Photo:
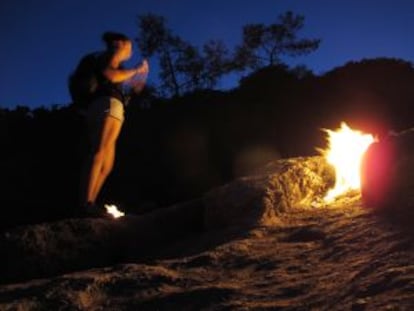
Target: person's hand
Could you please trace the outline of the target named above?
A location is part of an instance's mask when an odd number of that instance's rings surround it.
[[[137,74],[143,75],[147,75],[149,71],[149,65],[147,60],[145,58],[142,63],[137,67]]]

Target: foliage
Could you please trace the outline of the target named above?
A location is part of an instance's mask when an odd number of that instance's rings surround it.
[[[140,49],[144,57],[158,56],[160,70],[159,75],[161,82],[161,88],[166,95],[180,96],[184,93],[193,91],[198,89],[211,88],[215,86],[218,80],[226,71],[228,59],[228,51],[224,43],[220,41],[211,41],[206,43],[201,50],[173,33],[168,27],[164,17],[150,14],[139,16],[139,34],[137,41]]]
[[[263,67],[279,64],[282,55],[296,56],[310,53],[318,48],[320,40],[314,39],[298,38],[297,33],[304,27],[304,16],[296,15],[291,12],[287,12],[278,18],[278,22],[267,26],[263,24],[250,24],[243,27],[243,42],[231,52],[221,40],[211,40],[205,43],[201,49],[184,40],[170,29],[165,18],[154,14],[139,15],[138,22],[139,34],[137,41],[140,49],[144,57],[158,56],[160,70],[159,75],[161,83],[160,87],[162,95],[178,97],[188,92],[203,89],[214,88],[221,77],[235,71],[244,71],[250,69],[256,70]],[[307,75],[306,71],[300,71],[298,67],[298,74]]]
[[[243,37],[242,44],[236,48],[234,65],[238,70],[253,69],[257,69],[269,65],[275,65],[281,62],[280,57],[284,55],[295,56],[307,54],[317,49],[320,43],[320,39],[314,39],[298,38],[297,34],[304,26],[304,16],[300,15],[296,15],[289,11],[278,17],[278,22],[269,25],[265,25],[261,23],[255,24],[248,24],[243,27]]]

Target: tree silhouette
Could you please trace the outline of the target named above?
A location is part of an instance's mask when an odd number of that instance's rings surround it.
[[[257,69],[269,65],[275,65],[280,63],[280,56],[284,55],[295,56],[307,54],[317,49],[320,43],[320,39],[308,39],[298,38],[297,33],[304,27],[304,16],[292,13],[290,10],[278,17],[278,22],[267,26],[261,23],[255,24],[248,24],[243,27],[243,35],[242,44],[236,48],[234,62],[234,68],[242,71],[246,69]]]
[[[160,61],[160,77],[163,84],[162,86],[167,88],[168,90],[176,95],[179,95],[179,86],[175,69],[173,66],[173,62],[174,56],[180,45],[183,43],[181,39],[173,35],[171,30],[166,27],[166,20],[164,17],[152,14],[146,14],[138,17],[139,36],[136,40],[143,56],[148,57],[158,54]]]
[[[224,43],[220,41],[209,41],[200,49],[189,43],[173,33],[167,26],[166,20],[164,17],[152,14],[139,16],[138,24],[139,28],[139,34],[137,42],[143,56],[146,57],[157,55],[159,59],[160,70],[159,75],[161,82],[162,93],[166,95],[180,96],[185,92],[190,92],[199,89],[214,87],[220,77],[231,69],[229,65],[231,60],[229,56],[229,52]]]
[[[219,40],[211,40],[204,45],[203,49],[205,61],[205,76],[204,78],[208,87],[213,87],[216,85],[219,78],[233,70],[231,66],[232,61],[231,59],[229,50],[223,42]]]

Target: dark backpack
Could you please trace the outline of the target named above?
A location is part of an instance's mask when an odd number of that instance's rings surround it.
[[[98,83],[99,81],[98,77],[100,68],[99,67],[99,63],[102,53],[98,52],[94,52],[86,55],[81,59],[75,70],[69,77],[68,84],[70,95],[72,99],[72,105],[76,108],[82,110],[86,110],[89,104],[93,99],[95,93],[98,87]]]

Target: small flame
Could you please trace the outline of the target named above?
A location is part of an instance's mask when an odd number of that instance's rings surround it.
[[[107,211],[107,213],[111,214],[114,218],[119,218],[125,216],[125,213],[119,210],[118,209],[115,205],[104,205]]]
[[[352,129],[343,121],[339,130],[333,131],[328,129],[323,131],[328,132],[328,149],[322,152],[327,160],[327,162],[334,166],[336,179],[334,188],[331,189],[327,194],[324,199],[327,202],[333,201],[338,196],[352,190],[360,190],[360,169],[362,157],[367,149],[375,140],[371,134],[366,134]]]

